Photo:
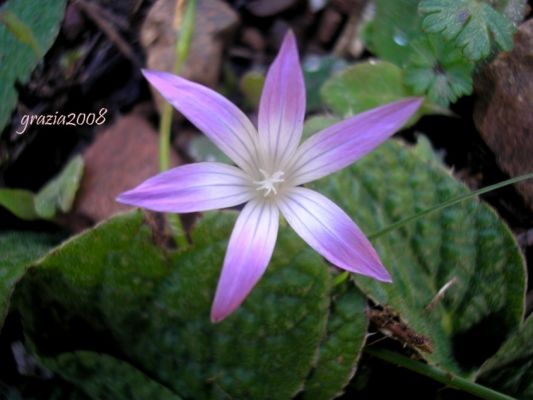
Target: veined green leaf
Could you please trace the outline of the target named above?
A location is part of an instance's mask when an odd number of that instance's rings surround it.
[[[52,356],[83,347],[83,337],[100,337],[95,346],[112,339],[118,350],[155,381],[183,398],[290,398],[300,390],[311,368],[326,328],[329,303],[330,273],[326,264],[287,227],[280,229],[277,248],[265,276],[237,312],[221,323],[213,325],[209,319],[209,310],[236,212],[207,213],[192,231],[192,247],[180,252],[163,250],[153,242],[154,235],[138,211],[114,217],[98,227],[70,240],[53,251],[34,268],[17,287],[17,306],[23,317],[25,332],[38,350]]]
[[[446,38],[455,42],[458,47],[463,49],[464,55],[474,62],[489,56],[493,42],[500,50],[510,50],[513,44],[512,37],[514,30],[512,22],[488,4],[479,0],[422,0],[419,5],[419,12],[423,15],[422,28],[429,32],[439,32]]]
[[[410,46],[410,55],[405,72],[405,83],[413,89],[414,93],[421,95],[427,95],[430,100],[442,107],[446,107],[461,97],[472,93],[473,85],[472,76],[474,65],[463,57],[461,52],[448,43],[433,35],[426,35],[412,42]]]
[[[336,286],[332,294],[333,297],[328,322],[326,335],[320,347],[318,360],[316,365],[305,383],[303,398],[311,400],[333,399],[342,394],[342,390],[348,383],[355,373],[357,364],[367,337],[368,321],[366,313],[366,299],[357,288],[346,285]]]
[[[378,237],[372,241],[393,278],[393,284],[386,284],[353,274],[356,285],[376,303],[394,309],[411,329],[428,338],[434,351],[429,353],[419,349],[420,355],[430,363],[469,378],[487,358],[493,355],[512,332],[519,327],[524,313],[525,269],[523,257],[513,236],[506,226],[488,206],[472,199],[431,214]],[[438,162],[428,162],[426,153],[422,159],[412,150],[395,141],[390,140],[377,150],[368,155],[353,166],[315,183],[314,187],[326,194],[348,212],[366,233],[376,232],[403,218],[467,192],[466,188],[458,182]],[[443,294],[437,295],[444,286],[448,287]]]

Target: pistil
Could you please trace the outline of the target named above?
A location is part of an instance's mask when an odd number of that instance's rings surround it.
[[[259,181],[253,181],[254,185],[255,184],[259,186],[255,190],[265,190],[264,197],[268,196],[273,192],[275,196],[278,192],[277,189],[277,185],[285,181],[283,178],[284,172],[282,171],[278,171],[273,174],[268,174],[264,169],[259,169],[260,173],[263,175],[264,179]]]

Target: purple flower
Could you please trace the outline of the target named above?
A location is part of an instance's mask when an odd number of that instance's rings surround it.
[[[181,166],[162,173],[147,180],[134,189],[121,194],[117,201],[161,212],[189,213],[235,206],[246,203],[235,224],[229,243],[211,312],[212,322],[219,322],[239,307],[263,274],[271,258],[277,237],[280,213],[303,240],[334,265],[348,271],[369,276],[381,281],[390,282],[391,278],[369,241],[348,215],[329,199],[303,185],[350,165],[382,143],[401,127],[416,111],[422,102],[421,98],[407,98],[365,112],[329,127],[300,144],[305,112],[305,88],[294,35],[290,31],[286,36],[279,53],[267,75],[260,103],[257,129],[237,107],[219,94],[203,86],[165,72],[144,71],[145,77],[169,102],[213,141],[237,166],[233,166],[215,162],[203,162]]]

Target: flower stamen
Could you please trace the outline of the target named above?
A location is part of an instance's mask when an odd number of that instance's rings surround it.
[[[259,170],[265,179],[258,181],[253,181],[254,184],[259,185],[256,189],[257,191],[261,190],[265,190],[264,197],[266,197],[272,193],[277,194],[277,187],[276,189],[277,184],[281,183],[285,181],[283,178],[284,172],[282,171],[278,171],[271,175],[264,170],[260,168]]]

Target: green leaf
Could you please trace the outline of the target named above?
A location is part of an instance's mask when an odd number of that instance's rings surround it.
[[[8,0],[0,9],[3,16],[0,26],[0,62],[2,66],[0,70],[0,121],[0,135],[6,125],[17,100],[17,92],[14,84],[25,84],[44,53],[50,48],[58,32],[65,8],[66,0],[43,0],[39,2],[39,7],[36,7],[35,2],[30,0]],[[36,53],[36,48],[40,49],[40,57]]]
[[[87,351],[79,351],[70,353],[64,353],[55,358],[46,359],[42,360],[46,367],[57,373],[62,377],[85,392],[91,399],[98,400],[104,399],[123,400],[143,400],[147,399],[168,400],[179,400],[180,398],[162,385],[156,382],[137,369],[127,363],[104,354],[99,354]]]
[[[501,347],[496,354],[484,363],[479,372],[477,380],[481,383],[508,394],[517,398],[525,399],[529,399],[533,398],[533,348],[532,344],[533,336],[533,317],[530,316],[524,323]]]
[[[373,60],[356,64],[346,69],[341,73],[330,78],[324,85],[321,91],[323,102],[338,115],[345,117],[351,116],[366,110],[414,95],[413,91],[405,85],[402,69],[395,65],[385,61],[377,61]],[[413,124],[424,114],[450,114],[446,110],[426,101],[409,123]]]
[[[454,42],[450,42],[440,35],[429,34],[422,31],[422,23],[417,11],[419,1],[406,0],[391,2],[384,0],[377,0],[375,16],[364,35],[369,49],[381,58],[405,69],[405,76],[401,76],[402,81],[409,89],[407,94],[425,95],[428,99],[426,106],[428,114],[432,108],[434,113],[440,113],[460,97],[472,93],[472,80],[473,64],[463,54],[460,47]],[[397,73],[402,74],[401,70]]]
[[[9,308],[10,299],[15,285],[24,274],[29,264],[41,256],[51,247],[57,243],[57,237],[53,235],[29,232],[8,232],[0,235],[0,330],[3,324]]]
[[[426,135],[418,133],[416,136],[416,144],[413,149],[413,153],[422,161],[429,162],[433,162],[436,160],[444,164],[442,155],[436,154],[432,145],[431,142]]]
[[[320,89],[325,81],[334,73],[340,71],[346,67],[346,63],[344,60],[330,56],[323,57],[311,56],[303,60],[302,66],[305,83],[306,93],[306,108],[308,113],[321,107]],[[243,75],[240,81],[240,89],[243,94],[247,104],[256,110],[258,109],[265,78],[265,74],[257,71],[250,71]]]
[[[36,56],[40,58],[43,52],[40,48],[38,43],[33,34],[32,30],[23,22],[12,12],[8,10],[4,11],[0,10],[0,22],[4,24],[7,29],[21,42],[33,48]]]
[[[420,27],[420,19],[417,12],[419,0],[375,0],[375,15],[370,23],[365,27],[363,34],[363,39],[366,45],[372,53],[384,60],[388,61],[400,66],[404,66],[408,59],[409,55],[408,47],[411,42],[419,37],[423,34]]]
[[[408,88],[404,86],[402,70],[395,65],[384,61],[373,61],[358,63],[329,79],[324,85],[321,92],[324,103],[337,114],[344,117],[354,115],[363,111],[406,97],[410,95]]]
[[[27,220],[44,219],[53,219],[58,211],[64,212],[68,212],[71,208],[82,177],[84,164],[82,156],[77,156],[68,163],[63,169],[60,174],[48,182],[36,195],[28,190],[5,188],[0,188],[0,205],[6,208],[19,218]]]
[[[433,35],[428,35],[412,42],[410,46],[411,54],[405,72],[405,84],[412,88],[415,94],[422,95],[426,94],[431,101],[441,106],[446,107],[464,95],[472,94],[473,86],[472,75],[474,67],[472,63],[465,60],[460,51],[456,49],[452,45]]]
[[[421,0],[418,10],[423,15],[422,28],[429,32],[440,32],[446,38],[455,42],[458,47],[463,49],[464,55],[471,60],[475,61],[485,58],[490,54],[492,42],[501,50],[511,50],[513,43],[514,26],[506,17],[487,4],[478,0]]]
[[[407,326],[432,341],[433,353],[420,351],[420,355],[429,362],[467,377],[487,359],[494,354],[510,333],[520,325],[524,310],[525,278],[524,260],[512,233],[490,208],[476,200],[467,200],[457,205],[428,215],[424,218],[377,237],[373,242],[393,279],[393,284],[386,284],[356,275],[352,276],[359,288],[376,303],[397,311]],[[349,213],[367,234],[379,231],[396,221],[466,192],[466,188],[458,182],[437,162],[427,162],[427,154],[422,159],[412,150],[395,141],[389,141],[353,166],[315,184],[316,188],[330,197]],[[432,309],[426,309],[444,285],[454,281]]]
[[[357,288],[344,286],[338,287],[333,296],[327,330],[327,334],[321,345],[317,364],[305,384],[304,399],[318,400],[335,398],[342,394],[342,390],[348,383],[355,373],[357,363],[366,340],[368,321],[366,314],[366,299]]]
[[[60,174],[47,183],[39,192],[35,197],[35,209],[38,215],[44,219],[51,219],[55,216],[57,211],[68,212],[71,208],[74,201],[75,195],[79,187],[83,172],[84,164],[82,156],[76,156],[64,167]]]
[[[330,285],[330,275],[327,265],[288,228],[280,229],[277,247],[265,276],[238,311],[220,324],[212,324],[209,320],[209,312],[217,280],[236,213],[228,212],[206,214],[192,231],[192,246],[181,252],[161,249],[153,240],[159,241],[157,232],[152,232],[140,213],[136,212],[117,216],[92,230],[72,239],[54,251],[29,272],[17,288],[17,307],[23,318],[25,333],[35,344],[40,355],[49,356],[83,348],[87,336],[97,348],[112,340],[115,349],[151,378],[184,398],[290,398],[301,389],[309,372],[326,327]],[[73,325],[64,321],[77,321]]]
[[[302,136],[302,140],[303,140],[324,129],[325,129],[334,124],[341,121],[339,117],[331,115],[316,115],[309,118],[305,121]]]
[[[242,93],[247,104],[254,109],[258,108],[265,79],[265,75],[261,72],[255,71],[250,71],[243,75],[240,81],[240,89]]]
[[[332,56],[326,56],[322,57],[314,55],[312,56],[307,56],[303,61],[302,65],[306,91],[306,105],[307,113],[321,108],[320,89],[330,76],[343,70],[347,65],[346,61]]]
[[[22,189],[0,188],[0,206],[4,207],[17,217],[26,220],[33,220],[39,218],[35,210],[34,199],[34,194],[30,191]]]
[[[198,162],[205,161],[213,162],[214,161],[232,164],[232,161],[208,138],[204,134],[196,135],[189,140],[187,146],[187,152],[190,157],[194,160]]]

